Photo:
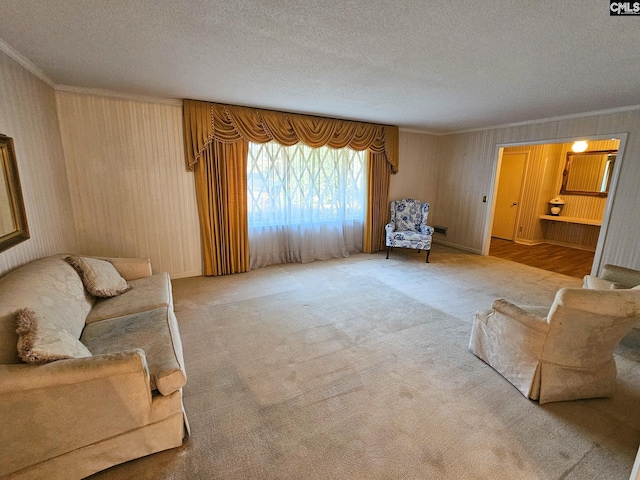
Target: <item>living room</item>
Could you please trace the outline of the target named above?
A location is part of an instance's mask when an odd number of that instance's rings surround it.
[[[181,96],[145,94],[139,84],[129,91],[113,91],[100,86],[72,85],[55,80],[57,72],[44,70],[4,34],[0,41],[0,132],[14,139],[21,184],[31,239],[0,254],[0,273],[4,274],[35,259],[63,252],[79,252],[99,256],[150,258],[154,272],[168,272],[176,283],[176,295],[186,295],[191,279],[201,277],[203,262],[193,173],[186,170]],[[520,292],[499,280],[482,290],[475,289],[469,276],[486,258],[499,147],[622,136],[616,185],[594,262],[594,274],[607,263],[640,270],[639,236],[640,172],[640,98],[629,96],[628,103],[605,104],[582,111],[567,102],[562,114],[545,115],[532,105],[530,116],[476,125],[433,129],[400,123],[398,173],[390,178],[389,199],[415,197],[431,203],[430,224],[447,227],[447,237],[434,236],[434,251],[429,266],[409,252],[399,252],[379,268],[396,268],[398,272],[429,277],[434,271],[443,275],[438,286],[421,283],[409,296],[432,300],[446,298],[434,308],[454,311],[456,333],[464,332],[460,317],[491,306],[489,299],[512,295],[514,300],[551,302],[558,287],[577,286],[574,279],[514,271],[508,262],[490,265],[498,276],[501,268],[513,283],[521,275]],[[638,408],[628,412],[630,426],[619,439],[608,432],[609,450],[600,448],[596,464],[620,443],[620,457],[611,462],[618,468],[609,478],[627,478],[638,443]],[[623,399],[627,407],[638,394],[638,378],[632,372],[633,361],[625,357]],[[637,58],[612,58],[610,70],[637,75]],[[585,411],[597,416],[600,406],[580,400],[580,429],[588,429]],[[528,411],[541,407],[514,395],[501,408],[514,410],[520,401]],[[545,410],[549,414],[571,419],[573,413],[566,405]],[[541,467],[529,477],[561,478],[565,470],[550,472]],[[573,430],[555,439],[554,447],[570,441],[583,442]],[[266,107],[254,92],[238,103],[256,107]],[[215,288],[223,291],[241,280],[215,278]],[[587,453],[582,444],[559,469],[578,463],[577,452]],[[585,434],[589,448],[599,441],[602,429]],[[462,366],[490,382],[491,373],[478,373],[483,365],[478,359],[479,367]],[[613,18],[633,32],[635,18]],[[354,256],[354,268],[368,264],[369,255]],[[249,273],[268,283],[269,268]],[[12,27],[17,29],[27,22],[17,5],[13,14],[23,19]],[[258,479],[261,473],[237,467],[237,471]],[[457,281],[461,282],[455,295],[443,296]],[[303,285],[304,269],[290,273]],[[527,289],[538,288],[541,292],[527,296]],[[604,6],[601,21],[610,21]],[[328,263],[343,271],[337,259]],[[384,261],[382,254],[373,254],[372,259]],[[199,98],[217,100],[213,93]],[[195,395],[198,383],[196,375],[192,388]],[[295,478],[293,471],[279,478]],[[317,114],[325,113],[314,109],[304,113]],[[382,283],[380,272],[371,275]],[[458,305],[454,297],[467,297]],[[171,470],[160,473],[170,479]],[[362,478],[353,470],[350,478]],[[322,472],[315,472],[315,478],[323,478]],[[199,478],[210,478],[201,470]],[[276,471],[266,478],[278,478]],[[507,104],[497,110],[508,110]]]

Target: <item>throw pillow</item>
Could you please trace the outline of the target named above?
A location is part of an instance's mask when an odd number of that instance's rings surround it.
[[[132,288],[120,275],[113,265],[107,261],[88,257],[68,256],[65,259],[79,274],[85,287],[90,294],[99,297],[112,297],[126,292]]]
[[[27,363],[40,364],[63,359],[88,357],[92,356],[91,352],[76,338],[66,330],[58,326],[39,319],[34,311],[25,308],[17,311],[17,321],[18,325],[16,331],[19,335],[17,347],[20,358]]]

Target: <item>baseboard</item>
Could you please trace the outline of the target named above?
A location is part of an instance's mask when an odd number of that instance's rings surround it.
[[[568,247],[580,250],[592,252],[595,252],[595,248],[572,243],[559,241],[550,240],[546,240],[542,243],[546,243],[548,244],[561,246]]]
[[[460,250],[480,255],[482,254],[481,250],[475,249],[465,246],[459,245],[454,243],[448,242],[443,241],[439,239],[437,239],[434,236],[432,242],[436,244],[442,245]]]
[[[546,243],[548,243],[543,240],[539,240],[537,241],[522,239],[515,239],[513,243],[520,244],[531,246]]]
[[[194,277],[198,276],[202,276],[202,271],[200,270],[196,270],[192,271],[174,273],[170,273],[170,277],[172,280],[176,279]]]

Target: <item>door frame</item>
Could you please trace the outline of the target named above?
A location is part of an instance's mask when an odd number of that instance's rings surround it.
[[[499,167],[503,149],[508,147],[549,144],[571,143],[578,140],[594,141],[612,139],[618,139],[620,142],[612,176],[602,223],[599,234],[591,272],[592,275],[597,275],[600,270],[604,248],[606,244],[611,213],[615,199],[619,175],[623,162],[628,132],[610,134],[575,136],[565,138],[505,143],[496,144],[489,193],[487,200],[489,202],[485,219],[485,227],[481,254],[485,256],[489,254],[491,239],[491,231],[493,225],[499,175]]]

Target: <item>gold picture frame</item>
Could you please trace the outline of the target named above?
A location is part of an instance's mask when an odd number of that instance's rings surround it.
[[[561,185],[560,194],[575,195],[581,195],[603,197],[607,197],[615,163],[617,154],[617,150],[598,150],[600,151],[568,152]]]
[[[0,186],[0,252],[8,249],[30,238],[22,192],[18,171],[14,147],[12,138],[0,133],[0,163],[2,166],[2,178],[4,181],[4,186]]]

